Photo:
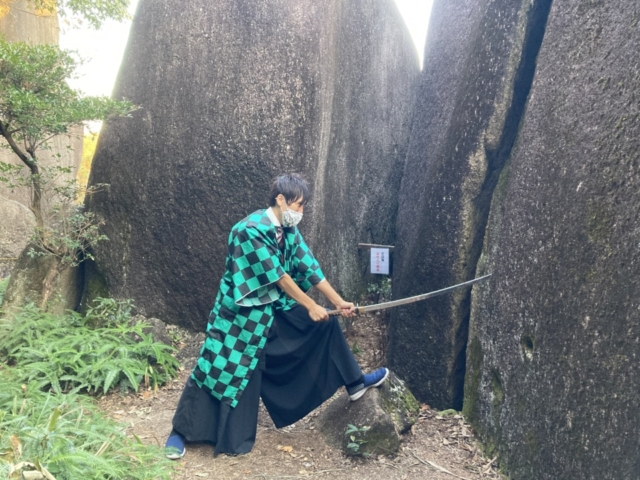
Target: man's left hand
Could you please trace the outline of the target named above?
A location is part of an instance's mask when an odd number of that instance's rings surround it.
[[[351,302],[342,301],[335,304],[336,308],[341,310],[342,311],[341,316],[346,317],[353,317],[357,315],[355,311],[355,305]]]

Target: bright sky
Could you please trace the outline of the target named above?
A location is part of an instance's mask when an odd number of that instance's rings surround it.
[[[76,50],[85,63],[77,69],[79,78],[70,82],[72,87],[81,90],[84,94],[94,96],[110,96],[114,85],[126,44],[131,22],[111,22],[105,23],[98,32],[89,27],[75,28],[68,27],[61,23],[60,46],[65,49]],[[395,0],[414,40],[421,63],[423,52],[432,0]],[[139,0],[131,0],[130,13],[132,17]]]

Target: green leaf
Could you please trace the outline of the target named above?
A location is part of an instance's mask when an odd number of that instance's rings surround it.
[[[55,428],[56,424],[61,413],[59,408],[58,407],[54,408],[54,409],[52,414],[47,428],[48,432],[52,432]]]
[[[350,434],[358,431],[359,430],[356,426],[352,424],[348,424],[348,426],[345,432],[345,435],[349,435]]]
[[[118,376],[120,374],[120,370],[118,369],[111,369],[107,374],[104,381],[103,388],[103,393],[105,393],[106,394],[114,381]]]

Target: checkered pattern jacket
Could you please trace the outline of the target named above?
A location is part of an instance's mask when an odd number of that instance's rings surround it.
[[[229,237],[225,271],[209,320],[206,339],[191,377],[199,387],[209,392],[218,399],[235,407],[257,364],[259,355],[266,343],[266,337],[276,309],[288,310],[297,304],[287,296],[275,283],[287,272],[302,290],[306,291],[325,278],[318,263],[296,227],[283,228],[284,246],[280,250],[276,237],[276,228],[264,210],[258,210],[234,226]]]

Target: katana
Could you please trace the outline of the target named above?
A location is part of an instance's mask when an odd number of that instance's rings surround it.
[[[373,311],[391,308],[416,302],[435,297],[449,292],[456,289],[471,285],[486,279],[492,275],[488,274],[481,277],[476,278],[469,281],[438,290],[427,293],[392,301],[371,305],[355,307],[355,313],[358,314]],[[329,316],[336,315],[341,315],[342,310],[332,310],[328,312]]]

